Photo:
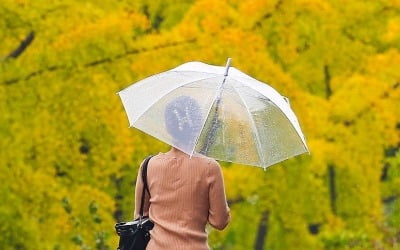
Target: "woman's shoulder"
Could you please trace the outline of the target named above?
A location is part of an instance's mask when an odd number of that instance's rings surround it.
[[[195,158],[202,164],[199,165],[202,165],[206,175],[209,176],[213,176],[217,174],[220,170],[220,166],[218,162],[214,159],[213,158],[202,155],[200,155]]]
[[[187,158],[191,161],[193,161],[202,165],[204,165],[212,167],[219,167],[219,163],[214,159],[210,157],[195,152],[192,156],[185,154],[175,155],[177,154],[172,154],[169,152],[163,153],[165,152],[160,152],[152,157],[155,159],[153,159],[154,161],[161,160],[170,159],[174,159],[184,157],[182,158]]]
[[[212,158],[198,153],[194,153],[194,156],[193,154],[192,158],[197,159],[206,163],[209,165],[216,166],[214,165],[218,166],[219,165],[217,161],[216,160]]]

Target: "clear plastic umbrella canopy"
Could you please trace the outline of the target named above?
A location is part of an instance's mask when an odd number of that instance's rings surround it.
[[[255,166],[266,167],[308,151],[304,136],[294,113],[291,109],[288,100],[267,84],[261,82],[230,66],[230,59],[225,67],[214,66],[198,62],[188,62],[168,71],[151,76],[131,85],[118,93],[121,99],[129,120],[130,125],[168,144],[177,148],[191,156],[198,153],[220,160]]]

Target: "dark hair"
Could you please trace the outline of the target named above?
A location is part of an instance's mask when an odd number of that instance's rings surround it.
[[[166,105],[165,112],[164,116],[167,130],[169,134],[173,137],[178,144],[182,146],[186,146],[193,145],[195,137],[199,135],[202,124],[202,119],[201,108],[196,100],[188,96],[179,96],[171,101]]]

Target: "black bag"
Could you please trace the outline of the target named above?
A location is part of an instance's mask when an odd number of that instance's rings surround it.
[[[153,228],[154,224],[147,216],[143,216],[143,210],[145,194],[146,189],[150,194],[147,183],[147,168],[149,160],[153,156],[148,156],[145,160],[142,167],[142,172],[143,188],[141,200],[141,204],[139,214],[139,218],[135,220],[127,222],[121,222],[116,224],[115,227],[116,231],[120,238],[119,243],[118,250],[145,250],[150,238],[150,233],[149,231]]]

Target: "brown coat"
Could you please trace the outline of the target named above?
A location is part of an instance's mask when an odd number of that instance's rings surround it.
[[[229,209],[227,205],[222,174],[219,164],[214,160],[201,155],[195,155],[191,158],[184,153],[174,148],[172,148],[168,153],[160,153],[152,158],[149,162],[147,175],[147,179],[151,196],[146,195],[144,213],[146,216],[148,214],[155,225],[151,233],[151,239],[147,248],[149,250],[161,250],[165,249],[176,250],[205,250],[209,249],[207,242],[206,224],[208,223],[215,228],[221,230],[225,228],[230,221]],[[135,215],[138,216],[143,185],[139,170],[135,193]]]

